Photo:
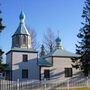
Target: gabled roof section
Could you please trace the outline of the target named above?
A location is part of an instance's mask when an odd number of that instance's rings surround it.
[[[65,57],[69,58],[76,57],[80,57],[80,55],[70,52],[64,49],[63,48],[61,44],[61,40],[59,36],[56,38],[56,48],[51,52],[46,55],[46,57],[63,57],[67,58]]]
[[[70,52],[62,49],[57,49],[53,51],[54,52],[49,53],[46,55],[40,58],[39,57],[38,64],[39,66],[44,67],[50,67],[54,64],[52,64],[47,60],[46,59],[46,58],[51,57],[57,57],[61,58],[59,57],[68,58],[79,58],[80,56],[80,55],[73,53]]]
[[[55,50],[51,52],[46,55],[48,58],[48,56],[59,57],[66,57],[70,58],[75,57],[80,57],[80,55],[73,53],[70,52],[63,49],[55,49]]]

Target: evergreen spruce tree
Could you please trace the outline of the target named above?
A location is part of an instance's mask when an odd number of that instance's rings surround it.
[[[78,40],[78,44],[76,46],[76,53],[81,55],[82,56],[78,59],[73,59],[73,60],[75,63],[75,65],[73,65],[74,67],[79,68],[82,70],[85,76],[88,76],[88,74],[90,71],[90,0],[86,0],[85,3],[85,7],[83,7],[82,19],[83,18],[84,18],[84,22],[82,24],[83,26],[80,30],[80,31],[77,36],[80,40],[79,42]]]
[[[2,56],[4,52],[3,52],[1,48],[0,49],[0,72],[4,71],[4,67],[2,63]],[[0,16],[0,33],[1,33],[5,26],[3,26],[2,22],[2,18]],[[1,10],[0,13],[1,15]]]
[[[40,57],[46,56],[45,55],[45,49],[43,43],[41,47]]]
[[[4,67],[2,63],[2,56],[4,52],[0,49],[0,72],[4,71]]]

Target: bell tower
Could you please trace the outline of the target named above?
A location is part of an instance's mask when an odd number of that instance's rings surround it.
[[[31,39],[30,34],[27,29],[25,23],[25,16],[24,12],[21,11],[20,16],[19,15],[20,22],[18,27],[15,33],[13,34],[12,39],[12,48],[28,48],[26,49],[31,48]]]
[[[11,50],[6,53],[6,63],[8,64],[9,68],[10,69],[8,74],[8,78],[13,81],[17,81],[18,78],[21,81],[36,79],[36,80],[39,79],[39,67],[37,63],[38,61],[38,52],[31,47],[31,38],[30,34],[27,29],[25,23],[25,16],[24,12],[21,12],[19,18],[20,19],[18,28],[17,29],[13,35],[12,38],[12,44],[11,48],[12,46]]]

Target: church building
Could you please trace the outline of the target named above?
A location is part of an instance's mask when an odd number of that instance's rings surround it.
[[[9,73],[7,74],[7,78],[9,77],[10,80],[15,81],[19,79],[20,81],[31,80],[42,80],[46,79],[51,80],[65,80],[67,76],[68,77],[72,77],[76,75],[74,74],[80,71],[73,68],[72,67],[72,62],[71,58],[80,57],[79,55],[72,53],[67,51],[62,48],[61,41],[60,37],[59,36],[56,40],[56,47],[50,52],[48,54],[41,57],[38,56],[38,52],[33,49],[31,45],[31,36],[25,24],[25,15],[22,11],[19,18],[20,20],[20,21],[19,25],[16,31],[12,36],[12,45],[11,50],[6,53],[6,62],[9,66]]]
[[[19,18],[20,20],[20,21],[19,25],[15,33],[13,34],[12,39],[12,47],[10,51],[8,53],[7,51],[6,58],[6,62],[9,66],[10,70],[9,77],[10,75],[10,80],[15,81],[18,79],[21,81],[26,80],[39,79],[39,67],[37,63],[38,63],[38,52],[34,50],[31,46],[31,37],[29,32],[26,27],[25,22],[25,15],[22,11]]]
[[[72,66],[73,63],[71,59],[73,58],[77,58],[81,56],[74,53],[72,53],[64,49],[61,44],[61,40],[59,36],[56,40],[56,47],[52,50],[48,54],[43,56],[42,54],[42,56],[39,60],[39,65],[41,69],[41,80],[45,79],[50,80],[60,81],[61,80],[66,80],[70,77],[77,77],[77,72],[80,77],[81,75],[80,70],[77,70],[74,68]]]

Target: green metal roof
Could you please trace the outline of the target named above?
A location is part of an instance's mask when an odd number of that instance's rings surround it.
[[[27,29],[25,25],[26,24],[20,23],[19,26],[14,34],[15,35],[19,34],[23,34],[30,35],[30,34]]]
[[[40,58],[38,61],[38,65],[40,66],[47,67],[51,67],[53,65],[51,64],[46,60],[44,59],[46,58]]]
[[[57,57],[61,58],[59,57],[68,58],[72,58],[76,57],[76,58],[80,57],[80,55],[70,52],[62,48],[61,43],[61,39],[58,37],[56,40],[56,49],[44,56],[39,59],[39,65],[42,66],[46,67],[51,66],[52,66],[51,63],[47,62],[49,61],[45,59],[47,58],[50,57]]]
[[[38,60],[39,61],[38,64],[39,66],[48,67],[52,66],[52,64],[47,61],[46,58],[51,57],[63,57],[67,58],[80,57],[80,55],[73,53],[70,52],[62,49],[55,49],[55,50],[50,53],[49,53]]]
[[[80,57],[80,55],[73,53],[70,52],[60,48],[61,49],[56,49],[50,53],[49,53],[45,56],[49,57],[47,56],[60,57],[69,57],[67,58],[76,57]]]
[[[12,48],[9,52],[5,53],[7,54],[12,51],[15,52],[22,52],[35,53],[39,53],[37,51],[31,48]]]
[[[13,48],[10,50],[14,50],[23,51],[36,51],[32,48],[19,48],[15,47],[17,48]]]

